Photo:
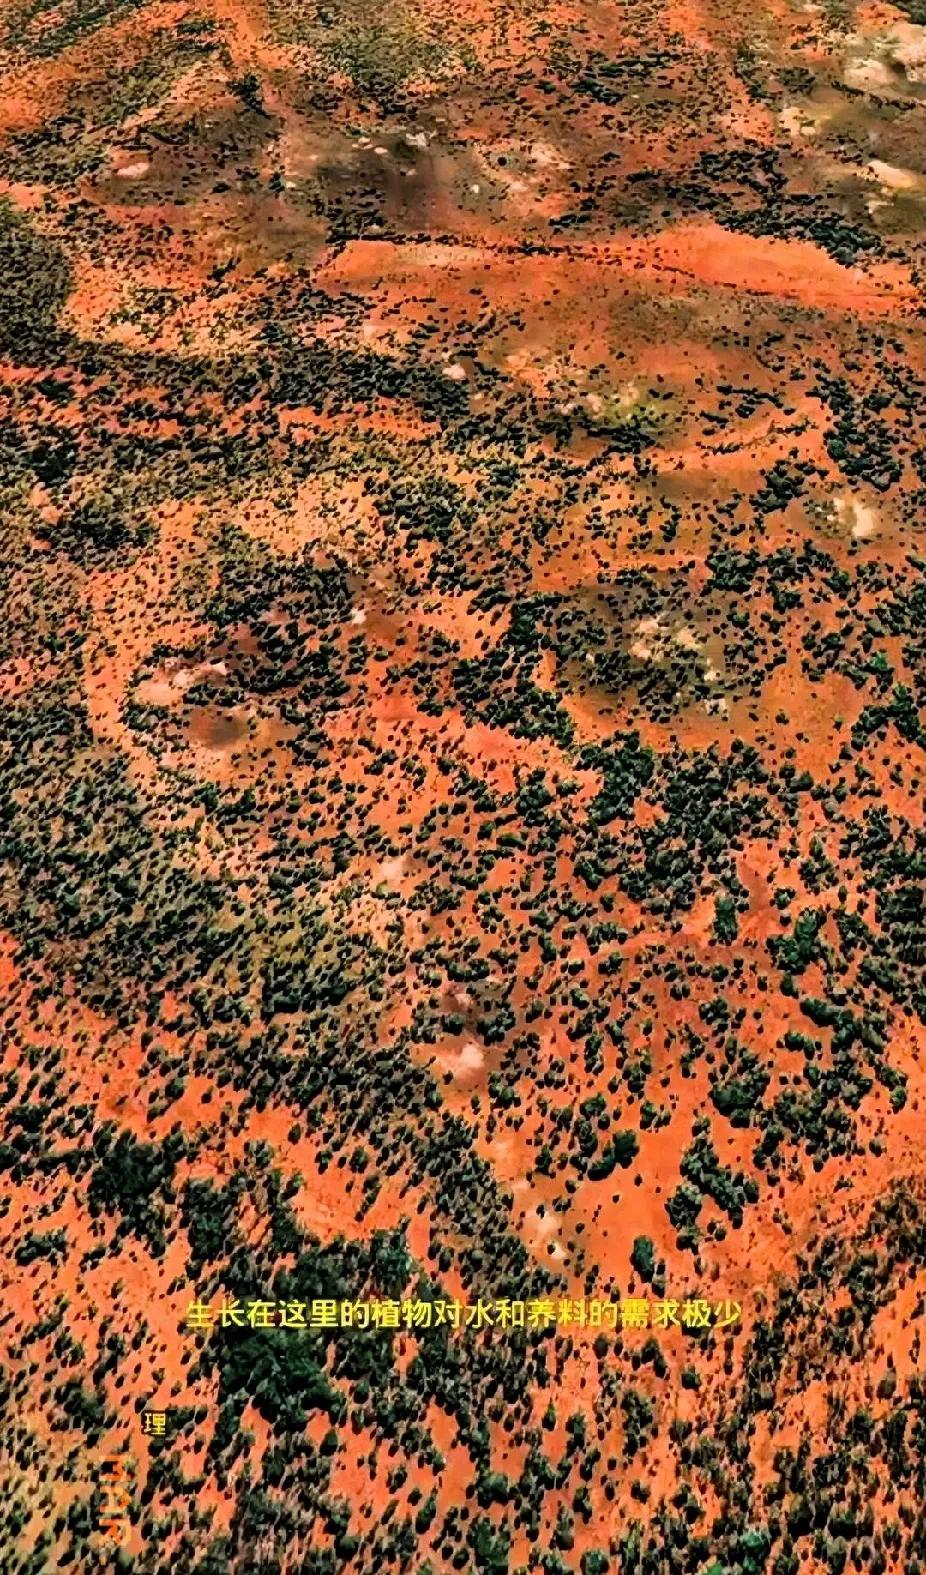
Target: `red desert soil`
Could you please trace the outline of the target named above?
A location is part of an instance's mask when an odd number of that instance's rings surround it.
[[[926,1089],[926,561],[921,537],[926,499],[926,17],[920,0],[883,4],[443,4],[204,0],[9,0],[0,17],[0,891],[3,1570],[383,1575],[924,1575],[926,1183],[922,1138]],[[106,1461],[126,1460],[130,1498],[117,1549],[102,1534]],[[438,1316],[452,1302],[489,1307],[492,1326],[451,1329]],[[194,1301],[251,1308],[251,1321],[191,1323]],[[395,1327],[356,1327],[370,1304],[402,1308]]]

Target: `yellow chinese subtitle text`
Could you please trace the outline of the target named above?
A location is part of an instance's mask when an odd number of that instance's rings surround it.
[[[307,1301],[239,1300],[231,1296],[216,1304],[196,1298],[188,1304],[185,1322],[190,1331],[203,1331],[215,1328],[368,1329],[416,1330],[443,1326],[452,1329],[520,1329],[569,1328],[615,1330],[698,1328],[728,1329],[741,1322],[742,1305],[734,1300],[628,1298],[616,1302],[597,1298],[508,1300],[415,1300],[375,1299],[351,1301],[322,1299]]]

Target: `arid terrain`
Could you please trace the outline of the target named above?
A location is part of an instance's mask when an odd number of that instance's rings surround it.
[[[10,1575],[114,1569],[175,1575],[925,1575],[926,1553],[926,7],[843,0],[463,0],[8,0],[0,9],[0,1255],[0,1569]],[[397,1328],[191,1318],[190,1306],[479,1302],[574,1309],[480,1328],[400,1318]],[[592,1301],[649,1307],[645,1326],[587,1316]],[[735,1310],[704,1324],[665,1313],[695,1300]]]

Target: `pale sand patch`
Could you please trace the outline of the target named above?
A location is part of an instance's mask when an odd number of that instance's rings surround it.
[[[844,80],[847,86],[868,91],[891,91],[895,86],[895,80],[887,64],[876,57],[867,57],[855,61],[848,65],[844,73]]]
[[[397,857],[385,859],[379,863],[374,873],[374,879],[375,885],[385,881],[391,885],[398,883],[407,871],[408,859],[404,854]]]
[[[484,1065],[485,1056],[483,1050],[473,1041],[467,1041],[462,1046],[457,1060],[460,1073],[469,1074],[481,1071]]]
[[[900,46],[893,49],[893,59],[902,67],[909,82],[918,84],[926,83],[926,28],[913,24],[905,24],[895,30],[901,38]]]
[[[479,1044],[472,1040],[467,1040],[458,1048],[449,1046],[442,1049],[434,1056],[431,1065],[439,1068],[441,1073],[450,1076],[457,1085],[464,1085],[478,1081],[484,1072],[485,1054]]]
[[[637,637],[629,647],[629,653],[636,661],[649,662],[655,659],[657,646],[661,645],[664,633],[658,616],[641,620],[636,626],[635,631]]]
[[[908,191],[922,189],[924,185],[924,177],[911,170],[891,165],[877,159],[871,159],[867,165],[882,187],[894,191]]]
[[[792,136],[812,137],[817,134],[818,128],[814,120],[803,106],[796,105],[788,105],[780,113],[779,120],[785,130]]]
[[[533,162],[541,167],[552,168],[562,171],[572,168],[571,162],[564,157],[549,143],[538,141],[531,144],[530,155]]]
[[[227,676],[227,669],[224,662],[204,661],[192,667],[180,667],[171,671],[166,665],[152,678],[143,680],[136,686],[135,697],[139,704],[145,706],[166,707],[182,701],[188,689],[197,683],[210,678],[223,678]]]
[[[898,81],[896,67],[900,68],[910,85],[926,84],[926,28],[918,24],[898,22],[887,32],[873,34],[861,32],[847,38],[849,54],[842,77],[848,86],[904,98],[903,87]]]
[[[880,532],[880,521],[877,511],[869,504],[848,490],[835,495],[833,505],[838,522],[848,530],[854,541],[869,540]]]
[[[557,1232],[557,1218],[548,1210],[541,1216],[537,1207],[529,1210],[526,1217],[535,1235],[546,1241]]]

